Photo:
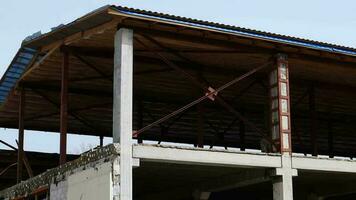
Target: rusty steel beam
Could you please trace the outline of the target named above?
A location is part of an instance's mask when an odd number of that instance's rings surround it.
[[[17,148],[2,140],[0,140],[0,144],[1,143],[10,148],[16,151],[17,151]]]
[[[94,90],[79,88],[69,87],[68,89],[68,93],[73,94],[86,96],[97,97],[98,95],[102,97],[103,98],[112,98],[112,92],[108,92],[103,90]],[[61,90],[61,88],[59,86],[55,85],[48,85],[38,82],[26,82],[25,84],[26,88],[34,90],[38,90],[54,92],[60,92]]]
[[[33,177],[33,172],[29,164],[28,158],[27,157],[25,153],[26,152],[23,152],[23,156],[22,158],[28,173],[29,177]],[[7,146],[17,152],[18,152],[18,149],[15,147],[2,140],[0,140],[0,143],[5,144],[3,145]],[[17,146],[19,146],[19,142],[17,141],[16,140]],[[17,162],[16,163],[17,165]]]
[[[245,124],[249,126],[253,129],[260,134],[268,141],[274,146],[274,142],[268,137],[268,134],[257,127],[252,123],[244,117],[235,109],[225,101],[222,97],[218,96],[217,95],[218,92],[213,89],[213,88],[202,83],[196,78],[169,60],[164,56],[160,53],[156,52],[154,53],[165,63],[169,66],[185,76],[189,79],[192,83],[201,88],[205,91],[208,91],[207,94],[209,93],[208,98],[212,99],[216,98],[218,103],[227,110],[229,111],[237,117],[244,121]],[[147,39],[161,48],[164,48],[161,44],[154,39],[150,37],[145,35],[140,35]],[[151,49],[144,43],[139,39],[135,37],[136,41],[146,48],[147,49]],[[187,59],[179,54],[174,54],[178,57],[185,60],[189,61],[189,59]],[[269,62],[265,65],[269,66]]]
[[[67,138],[68,108],[68,86],[69,66],[69,53],[67,52],[63,52],[63,58],[61,72],[61,93],[60,98],[61,96],[60,111],[60,161],[60,165],[62,165],[66,163],[67,159],[67,149],[66,151],[67,145]]]
[[[16,163],[18,162],[11,164],[5,168],[0,172],[0,177],[4,174],[12,167],[18,164]]]
[[[99,141],[100,148],[101,147],[103,147],[103,144],[104,136],[100,135],[102,136],[99,136],[100,143]]]
[[[19,143],[18,145],[18,149],[17,154],[18,152],[17,165],[17,183],[20,183],[22,180],[23,161],[24,147],[24,127],[25,101],[25,91],[22,87],[19,92],[20,92],[19,99],[19,109],[18,120],[19,118],[18,127],[18,139]]]
[[[246,73],[234,79],[211,92],[206,93],[206,94],[192,102],[176,110],[171,113],[152,123],[133,133],[133,136],[136,137],[141,133],[171,118],[185,111],[190,108],[207,99],[211,96],[213,96],[217,93],[222,91],[227,88],[248,77],[254,74],[258,71],[268,66],[271,63],[267,63],[263,65],[253,69]]]
[[[23,156],[22,160],[23,158],[23,162],[25,166],[25,167],[30,178],[32,178],[34,176],[33,171],[30,164],[28,159],[25,153],[25,151],[23,151]],[[19,143],[16,139],[17,146],[19,147]]]
[[[87,122],[87,120],[83,119],[81,118],[83,118],[74,111],[70,110],[69,109],[67,113],[74,118],[84,125],[93,130],[91,131],[98,132],[108,132],[104,130],[104,131],[97,129],[91,122]],[[58,103],[53,100],[43,93],[37,90],[32,89],[32,91],[36,93],[42,97],[50,103],[55,107],[58,109],[62,108],[61,107]]]
[[[112,76],[110,76],[91,63],[79,55],[75,53],[73,53],[74,58],[75,57],[90,68],[92,69],[98,74],[102,77],[111,81],[112,81]]]

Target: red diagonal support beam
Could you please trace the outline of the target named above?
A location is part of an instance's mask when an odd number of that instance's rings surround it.
[[[179,109],[178,109],[162,118],[148,125],[134,133],[133,136],[136,137],[141,133],[175,116],[179,114],[201,102],[208,98],[216,92],[220,92],[229,87],[244,79],[249,76],[266,67],[270,64],[268,63],[265,64],[250,71],[236,78],[220,87],[214,91],[207,94],[184,106]]]
[[[161,60],[169,66],[185,76],[189,79],[192,83],[201,88],[205,91],[207,91],[206,94],[207,97],[213,100],[216,98],[218,103],[224,108],[229,111],[245,123],[245,124],[253,129],[260,134],[272,144],[273,144],[273,141],[267,136],[269,135],[257,127],[251,122],[244,117],[234,108],[225,101],[222,97],[218,96],[217,95],[219,91],[215,90],[203,83],[202,83],[196,78],[169,60],[159,52],[154,52]],[[161,48],[165,48],[159,43],[154,39],[148,36],[145,35],[141,35]],[[143,46],[148,49],[150,49],[146,44],[136,37],[136,41],[140,43]],[[189,61],[184,57],[179,54],[173,54],[185,60]],[[268,66],[271,63],[267,63]]]

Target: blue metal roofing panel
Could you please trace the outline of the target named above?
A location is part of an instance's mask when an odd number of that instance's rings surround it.
[[[21,48],[18,52],[7,70],[3,76],[1,81],[0,84],[0,104],[4,103],[9,93],[13,88],[16,84],[17,81],[21,76],[27,68],[29,64],[30,64],[36,53],[36,50],[28,48]]]

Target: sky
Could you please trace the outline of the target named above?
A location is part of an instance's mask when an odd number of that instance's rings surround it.
[[[23,39],[32,34],[39,31],[43,33],[47,32],[53,27],[68,23],[93,10],[108,4],[119,5],[165,13],[210,21],[281,34],[347,46],[356,48],[356,1],[348,0],[333,1],[329,0],[300,0],[296,1],[278,0],[205,0],[130,0],[123,1],[115,0],[42,0],[30,1],[12,0],[1,2],[0,11],[0,76],[4,73],[20,46]],[[30,131],[25,131],[25,151],[58,152],[59,148],[59,134]],[[68,153],[79,153],[99,144],[99,139],[95,137],[85,137],[73,135],[68,135]],[[16,147],[17,130],[1,129],[0,128],[0,138]],[[111,138],[105,138],[104,143],[111,143]],[[4,145],[0,144],[0,149],[7,149]]]

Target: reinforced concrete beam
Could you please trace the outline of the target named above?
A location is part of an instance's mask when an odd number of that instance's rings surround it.
[[[350,173],[356,173],[356,161],[350,160],[331,158],[302,157],[297,156],[293,156],[292,161],[292,168],[297,169],[303,170],[320,171],[331,172]]]
[[[201,165],[214,166],[237,167],[254,167],[277,168],[281,167],[281,157],[277,154],[253,153],[241,152],[237,151],[225,150],[222,151],[212,150],[191,148],[181,147],[149,145],[133,145],[133,157],[141,160],[142,161],[158,162],[173,163],[182,164]]]

